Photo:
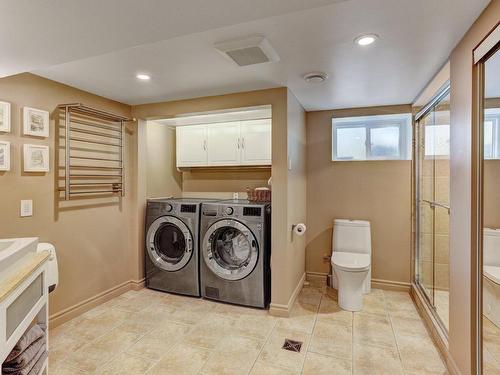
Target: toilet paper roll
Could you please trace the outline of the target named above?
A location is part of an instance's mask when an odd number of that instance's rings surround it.
[[[58,284],[58,268],[57,255],[56,251],[55,246],[49,243],[39,243],[37,247],[37,252],[48,251],[50,254],[48,265],[48,272],[47,279],[49,287],[50,292],[56,288]]]
[[[301,236],[305,234],[306,230],[307,229],[305,224],[301,223],[294,225],[293,230],[294,234]]]

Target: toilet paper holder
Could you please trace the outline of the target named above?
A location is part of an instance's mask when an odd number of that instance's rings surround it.
[[[299,223],[297,224],[293,224],[292,227],[292,237],[294,233],[295,234],[299,236],[300,236],[304,235],[307,229],[306,225],[303,223]]]

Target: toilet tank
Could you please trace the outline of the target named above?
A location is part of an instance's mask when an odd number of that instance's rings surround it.
[[[357,253],[371,254],[371,237],[370,222],[359,220],[335,219],[334,224],[332,244],[333,244],[333,251],[337,251]]]
[[[484,228],[483,233],[483,264],[491,266],[500,266],[500,229],[496,229]]]

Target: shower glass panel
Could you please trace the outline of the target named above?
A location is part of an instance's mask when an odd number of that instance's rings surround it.
[[[444,328],[448,330],[449,312],[449,200],[450,176],[449,160],[450,122],[449,99],[449,87],[440,94],[438,98],[416,122],[417,129],[416,156],[417,163],[416,174],[417,239],[416,264],[416,282],[424,293],[432,309]]]

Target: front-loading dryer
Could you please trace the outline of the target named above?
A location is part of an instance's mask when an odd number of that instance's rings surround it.
[[[267,308],[270,302],[271,286],[271,269],[270,265],[271,249],[271,205],[267,203],[254,203],[244,200],[229,200],[225,201],[202,203],[200,239],[200,271],[202,296],[206,298],[235,304],[263,308]]]
[[[200,220],[200,206],[204,199],[179,198],[166,199],[161,198],[147,200],[146,219],[146,254],[145,259],[146,287],[157,290],[182,294],[192,296],[200,296],[198,236]]]

